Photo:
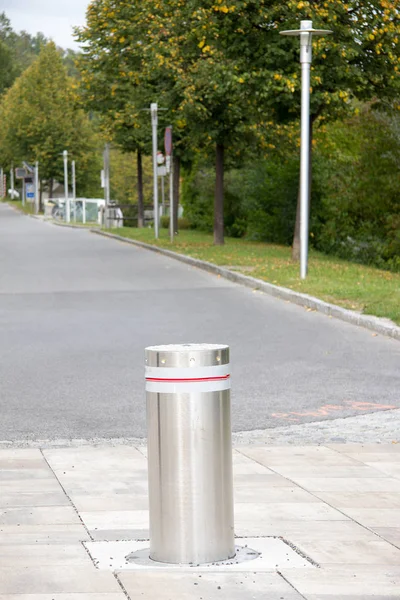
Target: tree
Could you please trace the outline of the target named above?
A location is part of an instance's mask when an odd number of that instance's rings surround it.
[[[0,105],[0,159],[3,165],[17,164],[23,160],[31,162],[39,161],[41,179],[48,181],[51,188],[53,179],[63,180],[63,168],[62,151],[67,148],[71,159],[78,163],[78,182],[83,184],[88,170],[95,160],[96,146],[98,142],[87,117],[76,105],[75,99],[74,82],[68,77],[60,55],[54,44],[50,43],[44,47],[36,61],[20,76],[6,93]]]

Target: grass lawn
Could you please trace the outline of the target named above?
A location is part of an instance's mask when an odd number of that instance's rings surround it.
[[[224,247],[213,246],[213,236],[198,231],[182,230],[171,245],[167,229],[160,229],[160,238],[156,242],[152,228],[141,229],[125,227],[111,231],[125,237],[149,243],[235,270],[275,284],[312,295],[324,300],[359,312],[388,318],[400,325],[400,274],[393,273],[362,265],[352,263],[311,250],[309,257],[309,274],[305,282],[299,279],[299,265],[291,261],[291,249],[283,246],[247,241],[242,239],[226,238]]]

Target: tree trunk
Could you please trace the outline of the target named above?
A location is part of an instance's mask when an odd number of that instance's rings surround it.
[[[296,262],[300,262],[300,219],[301,215],[300,192],[300,177],[299,179],[299,189],[297,198],[297,202],[296,217],[293,241],[292,246],[292,260]],[[311,203],[312,181],[312,150],[313,128],[314,117],[310,115],[310,126],[309,149],[309,212],[311,209]],[[310,211],[308,217],[310,219]]]
[[[216,179],[215,192],[214,215],[214,245],[224,245],[224,145],[217,143],[216,148]]]
[[[52,199],[53,194],[54,180],[55,179],[51,178],[49,180],[49,199]]]
[[[137,150],[137,183],[138,205],[138,228],[144,227],[144,212],[143,189],[143,175],[142,156],[141,151]]]
[[[178,214],[180,198],[180,171],[181,161],[179,156],[173,155],[173,191],[174,209],[173,214],[173,229],[175,234],[178,233]]]

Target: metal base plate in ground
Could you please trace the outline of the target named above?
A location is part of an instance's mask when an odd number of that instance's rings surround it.
[[[281,538],[271,537],[257,538],[237,538],[236,557],[230,560],[204,565],[180,565],[155,562],[149,558],[149,541],[120,541],[88,542],[84,543],[96,567],[101,570],[121,571],[126,570],[146,570],[169,571],[173,570],[193,572],[212,571],[227,572],[231,571],[246,572],[268,572],[288,568],[314,568],[313,562],[294,550],[290,545]]]

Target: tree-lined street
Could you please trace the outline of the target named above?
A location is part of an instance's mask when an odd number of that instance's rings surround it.
[[[0,349],[1,407],[0,440],[145,437],[145,416],[143,350],[147,345],[180,342],[221,342],[231,345],[233,377],[233,425],[235,431],[259,429],[309,421],[329,419],[400,406],[399,387],[400,348],[396,340],[375,336],[371,332],[247,289],[160,255],[80,230],[59,227],[23,216],[6,206],[0,204],[0,314],[1,326]]]

